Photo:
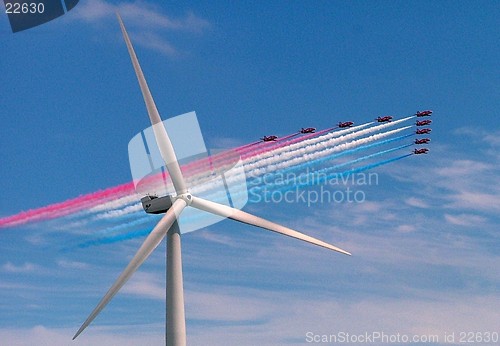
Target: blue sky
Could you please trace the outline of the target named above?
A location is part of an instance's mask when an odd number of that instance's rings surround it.
[[[312,209],[300,203],[284,204],[256,203],[244,209],[339,245],[354,254],[347,257],[228,221],[183,237],[188,343],[195,345],[248,345],[305,344],[307,331],[317,334],[380,332],[441,335],[462,331],[495,332],[500,320],[498,234],[500,196],[499,185],[499,28],[500,6],[495,1],[389,2],[271,2],[264,5],[224,2],[113,2],[81,0],[77,7],[59,19],[28,31],[12,34],[6,16],[0,16],[0,42],[3,58],[0,64],[2,106],[0,112],[1,191],[0,217],[131,181],[126,148],[134,134],[150,125],[113,10],[120,10],[163,118],[196,110],[208,147],[226,148],[249,143],[266,134],[285,135],[307,125],[326,129],[342,119],[361,123],[386,114],[402,117],[427,108],[434,110],[431,153],[425,157],[411,157],[374,170],[379,176],[378,185],[361,187],[368,197],[364,203],[319,203]],[[87,240],[93,229],[67,233],[50,223],[0,230],[0,339],[15,345],[31,345],[36,340],[52,345],[109,345],[162,344],[164,323],[164,252],[158,249],[88,330],[72,343],[72,335],[137,249],[141,239],[69,251],[63,249]]]

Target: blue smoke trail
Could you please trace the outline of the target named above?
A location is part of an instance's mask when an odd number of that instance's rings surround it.
[[[349,165],[351,165],[386,154],[411,146],[413,144],[407,144],[375,153],[353,160],[316,171],[311,172],[307,175],[300,175],[300,180],[311,181],[317,184],[323,183],[327,178],[327,173]],[[297,175],[293,175],[293,180],[277,183],[271,183],[273,176],[281,176],[285,171],[289,173],[293,171],[297,171],[302,168],[302,164],[294,167],[275,172],[263,182],[265,183],[257,185],[254,180],[250,193],[254,195],[256,194],[269,193],[275,189],[281,191],[286,186],[292,185],[292,189],[296,185]],[[139,219],[134,221],[107,228],[98,233],[111,235],[114,233],[125,230],[131,226],[143,224],[152,221],[151,215],[141,217],[143,212],[135,212],[132,217],[140,217]],[[225,191],[221,192],[218,191],[203,197],[213,201],[220,202],[225,200],[227,196]],[[121,223],[126,219],[131,218],[130,213],[114,219]],[[241,184],[240,187],[246,190],[239,193],[246,193],[247,184]],[[408,136],[400,136],[405,139]],[[330,156],[338,156],[338,154],[334,154]],[[234,190],[238,189],[235,185]],[[355,148],[359,150],[361,148]]]
[[[355,153],[380,146],[397,141],[402,140],[414,135],[414,133],[401,136],[380,141],[370,144],[360,146],[356,148],[345,150],[339,153],[333,153],[327,156],[302,163],[294,166],[282,169],[272,173],[274,174],[278,173],[282,175],[300,169],[309,167],[313,164],[317,164],[332,160],[340,157]],[[250,182],[251,185],[258,185],[262,181],[263,177],[255,177],[253,181]],[[399,148],[407,147],[408,146],[403,146]],[[365,157],[360,160],[366,159]],[[382,154],[387,152],[381,152]],[[354,161],[349,163],[355,163]]]
[[[130,227],[138,226],[151,221],[151,215],[144,215],[144,212],[134,212],[134,213],[123,215],[115,219],[121,223],[116,226],[108,227],[95,233],[102,234],[106,233],[106,234],[119,232]],[[134,221],[130,221],[123,224],[124,219],[128,219],[131,217],[128,215],[132,215],[135,219]]]
[[[151,232],[152,228],[145,229],[132,231],[111,236],[101,237],[84,242],[72,247],[67,247],[60,250],[63,252],[67,252],[76,249],[81,249],[90,247],[94,246],[110,244],[121,241],[133,239],[145,236]]]
[[[368,170],[374,168],[393,162],[397,161],[410,156],[414,154],[413,153],[409,153],[401,156],[390,159],[383,161],[367,165],[359,168],[355,168],[351,170],[345,172],[342,174],[349,174],[356,173]],[[410,146],[412,145],[407,145]]]
[[[278,192],[282,194],[291,191],[297,192],[301,189],[330,182],[334,180],[337,181],[341,180],[347,182],[350,176],[356,173],[362,172],[377,167],[393,162],[394,162],[413,155],[412,153],[397,157],[354,168],[341,172],[336,172],[326,175],[320,175],[313,178],[308,178],[304,183],[304,179],[301,179],[302,182],[298,184],[294,183],[284,184],[283,183],[279,189],[269,189],[265,186],[256,188],[257,192],[253,191],[252,196],[256,197],[261,196],[254,201],[259,202],[263,200],[273,200],[273,193]]]
[[[313,163],[318,164],[328,160],[351,154],[386,144],[396,141],[401,140],[414,135],[413,133],[407,135],[396,137],[366,145],[362,145],[356,148],[349,149],[342,152],[329,155],[325,157],[312,160],[287,168],[289,172],[305,167]],[[118,220],[122,222],[136,218],[139,212],[124,213],[123,215],[109,218],[102,218],[98,216],[104,211],[91,211],[87,210],[78,214],[68,215],[67,218],[73,222],[78,221],[75,223],[90,223],[98,221],[104,223],[116,223]],[[122,210],[125,208],[132,206],[138,202],[132,201],[109,211],[109,210],[104,213],[108,213],[114,210]],[[256,181],[249,181],[250,185],[258,185],[260,177],[255,177]],[[92,219],[88,220],[93,214],[94,216]]]
[[[286,180],[280,180],[280,182],[275,184],[268,182],[271,180],[270,178],[266,180],[266,184],[260,186],[256,186],[252,188],[252,193],[259,193],[259,189],[272,190],[275,185],[281,186],[286,185],[291,185],[295,186],[298,179],[299,181],[299,186],[309,186],[309,183],[305,184],[301,184],[300,181],[314,182],[318,184],[324,183],[330,177],[335,177],[326,174],[334,170],[338,170],[340,168],[351,165],[386,154],[405,148],[412,146],[414,144],[408,144],[397,147],[389,149],[372,154],[353,160],[315,171],[304,174],[298,176],[294,175]],[[282,171],[279,171],[274,173],[277,175],[281,175]]]
[[[315,160],[309,161],[305,163],[282,169],[276,171],[264,176],[257,177],[247,183],[243,183],[240,187],[246,189],[248,188],[251,194],[260,193],[263,184],[266,190],[271,190],[274,184],[270,182],[274,180],[273,177],[277,177],[281,178],[287,175],[292,175],[294,181],[298,178],[309,180],[315,176],[313,175],[323,174],[339,168],[373,158],[405,148],[412,146],[414,144],[408,144],[382,151],[353,160],[320,170],[310,172],[310,177],[304,174],[291,174],[313,163],[326,161],[344,155],[343,153],[335,153],[325,157]],[[414,134],[410,134],[394,138],[356,148],[345,150],[350,152],[354,151],[355,152],[371,148],[406,138]],[[212,195],[212,200],[216,201],[216,200],[221,198],[221,196],[216,196],[217,193]],[[238,186],[233,186],[234,190],[238,188]],[[281,181],[278,185],[284,185]]]
[[[112,219],[115,222],[121,222],[118,225],[100,230],[98,233],[102,235],[112,236],[118,232],[124,231],[131,227],[145,224],[153,221],[157,221],[157,218],[152,218],[151,215],[144,216],[142,212],[142,211],[123,215]],[[326,173],[350,165],[396,151],[413,145],[409,144],[382,151],[353,160],[317,171],[311,172],[307,175],[300,176],[300,180],[311,181],[317,184],[323,183],[327,178]],[[287,181],[273,184],[267,181],[263,186],[256,186],[255,179],[252,184],[251,193],[254,194],[271,193],[275,189],[281,191],[286,186],[296,187],[296,175],[294,175],[292,181]],[[407,135],[396,138],[382,141],[384,143],[375,143],[352,149],[347,151],[358,151],[369,148],[375,147],[379,145],[388,143],[409,137]],[[217,192],[205,197],[214,201],[223,201],[226,197],[225,193],[219,193]],[[301,164],[296,166],[275,172],[273,176],[281,175],[285,172],[289,173],[300,169],[305,165]],[[342,153],[337,153],[329,156],[328,159],[342,155]],[[247,188],[247,184],[241,184],[241,188]],[[132,218],[135,220],[122,223]],[[324,161],[325,157],[320,160]],[[311,165],[311,162],[306,163]],[[272,180],[272,175],[269,179]],[[284,189],[290,189],[288,187]]]
[[[302,188],[317,185],[325,180],[332,179],[341,176],[348,176],[351,174],[362,172],[368,170],[393,162],[397,161],[412,155],[411,153],[377,162],[348,170],[341,173],[337,172],[332,173],[326,176],[324,180],[318,179],[312,179],[306,183],[298,184],[293,184],[282,186],[278,191],[284,192],[288,190]],[[105,244],[109,244],[125,240],[128,240],[147,235],[152,230],[149,228],[135,231],[131,231],[124,234],[120,234],[109,236],[104,236],[97,239],[87,241],[76,246],[76,247],[83,248]],[[379,153],[366,156],[343,164],[337,165],[337,168],[343,166],[371,158],[410,146],[412,144],[390,149]],[[254,187],[257,189],[264,189],[261,187]],[[260,191],[267,194],[268,193],[269,191]],[[151,217],[148,221],[154,221]],[[248,202],[252,202],[251,198]],[[332,169],[330,167],[325,169]],[[131,225],[125,225],[128,227]]]

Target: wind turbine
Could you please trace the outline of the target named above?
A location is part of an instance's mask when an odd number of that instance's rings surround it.
[[[166,236],[167,246],[166,325],[166,345],[171,346],[184,346],[186,342],[186,336],[185,319],[180,232],[177,221],[184,209],[190,207],[291,237],[338,252],[349,255],[350,253],[337,247],[289,228],[272,222],[232,207],[214,202],[192,195],[187,187],[170,139],[165,129],[127,33],[121,17],[117,14],[118,19],[140,87],[152,125],[155,138],[162,158],[170,175],[176,195],[172,197],[172,205],[147,237],[130,262],[76,333],[73,340],[80,335],[83,331],[95,318]]]

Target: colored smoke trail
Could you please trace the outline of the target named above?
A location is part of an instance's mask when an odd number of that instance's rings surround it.
[[[43,207],[20,212],[20,213],[2,218],[0,218],[0,228],[12,227],[27,223],[44,221],[62,217],[82,211],[87,210],[85,214],[92,213],[111,208],[118,208],[128,203],[118,199],[123,198],[127,200],[133,199],[136,204],[138,199],[135,193],[134,183],[130,182],[121,185],[81,196],[53,204]],[[247,146],[245,145],[232,150],[238,150]]]
[[[347,129],[330,133],[327,135],[323,136],[275,150],[266,152],[266,153],[252,157],[253,162],[248,170],[269,164],[264,160],[273,156],[280,155],[288,155],[290,157],[294,155],[302,155],[308,152],[314,151],[337,145],[352,139],[373,133],[379,130],[382,130],[393,126],[413,118],[415,116],[411,116],[393,122],[375,126],[364,129],[358,131],[359,128],[365,127],[370,123],[361,125]],[[306,151],[303,150],[304,146],[308,148]]]
[[[292,161],[282,162],[287,164],[280,167],[276,165],[270,170],[262,174],[255,175],[253,176],[247,173],[247,176],[254,178],[247,182],[249,186],[255,186],[264,183],[269,186],[269,181],[273,181],[273,176],[282,176],[288,174],[292,174],[295,178],[305,168],[312,166],[310,165],[321,163],[335,159],[339,157],[370,149],[404,139],[414,135],[412,134],[392,138],[378,142],[352,149],[343,151],[339,153],[335,152],[331,152],[326,156],[320,156],[317,158],[305,158],[301,164],[296,164]],[[382,151],[359,158],[340,164],[320,170],[315,171],[311,174],[325,173],[332,170],[373,158],[412,146],[414,144],[408,144]],[[242,188],[246,189],[247,184],[243,184],[240,186],[231,185],[233,189]],[[227,181],[231,182],[230,177]]]
[[[210,164],[213,165],[223,165],[228,163],[232,159],[231,154],[237,153],[244,162],[264,153],[273,153],[270,156],[278,154],[280,151],[274,151],[285,147],[289,147],[299,142],[298,146],[302,146],[308,144],[320,142],[332,137],[337,137],[345,133],[349,133],[368,126],[374,122],[371,122],[334,132],[327,137],[317,137],[336,129],[336,127],[330,128],[296,138],[292,140],[287,140],[300,134],[300,133],[292,134],[271,142],[260,142],[258,146],[254,146],[241,151],[241,147],[223,152],[212,157]],[[190,176],[194,170],[194,172],[200,172],[199,168],[204,163],[206,167],[207,162],[197,162],[192,165],[198,169],[191,170],[193,167],[186,167],[186,173]],[[303,142],[307,140],[311,140],[306,143]]]
[[[247,161],[243,162],[247,178],[253,178],[271,173],[277,170],[282,170],[289,167],[296,167],[301,168],[306,165],[310,165],[340,156],[345,152],[346,154],[369,149],[381,145],[406,138],[414,135],[414,133],[382,141],[373,145],[369,145],[362,146],[363,144],[373,142],[395,134],[407,129],[411,126],[401,128],[377,134],[325,149],[325,146],[320,146],[310,145],[302,148],[300,152],[296,150],[294,154],[281,155],[277,156],[271,156],[262,163],[263,168],[258,168],[253,170],[249,170]],[[206,181],[199,180],[189,184],[193,187],[192,192],[196,194],[210,189],[210,185],[205,184]],[[229,183],[234,187],[231,176],[225,176]],[[359,149],[350,151],[350,149],[361,146]],[[321,159],[324,156],[325,160]],[[332,156],[335,152],[336,155]]]
[[[115,243],[121,241],[133,239],[140,237],[144,237],[150,233],[152,228],[148,228],[140,230],[136,230],[112,236],[105,237],[101,237],[81,243],[73,247],[68,247],[62,250],[64,252],[70,251],[76,248],[82,249],[94,246],[110,244]]]
[[[202,177],[206,177],[206,175],[214,170],[214,166],[229,165],[237,156],[237,160],[244,156],[251,156],[251,153],[258,150],[261,151],[268,151],[285,144],[279,144],[280,142],[289,143],[285,140],[298,136],[301,132],[297,132],[277,139],[276,141],[268,142],[263,141],[255,142],[232,149],[226,150],[186,164],[181,165],[181,169],[187,182],[195,176],[198,178]],[[148,178],[149,182],[153,184],[159,180],[163,180],[162,172],[156,175]],[[303,140],[303,136],[297,140]],[[168,173],[164,174],[168,177]]]
[[[230,164],[234,159],[231,154],[234,154],[234,150],[229,150],[213,156],[217,159],[210,161],[210,168],[208,171],[208,162],[207,158],[186,165],[181,167],[187,183],[192,187],[202,185],[208,180],[212,179],[213,166],[218,165],[220,171],[228,169],[220,166]],[[312,143],[320,143],[333,137],[338,137],[343,134],[355,132],[360,129],[364,128],[373,123],[372,122],[335,132],[326,136],[310,139],[312,137],[316,137],[321,134],[331,131],[333,128],[326,129],[319,132],[307,135],[294,140],[285,142],[282,144],[269,146],[269,144],[274,142],[268,142],[262,143],[267,146],[264,151],[260,148],[259,153],[272,153],[272,155],[265,155],[269,157],[274,156],[279,152],[283,152],[282,148],[284,145],[289,146],[291,142],[296,150]],[[163,184],[163,177],[159,174],[150,179],[151,186],[149,186],[152,190],[159,189],[159,185]],[[245,151],[249,158],[243,159],[243,164],[247,165],[250,159],[255,161],[255,149]],[[281,140],[295,136],[297,134],[293,134],[282,138]],[[194,174],[193,172],[201,172],[203,173]]]
[[[111,188],[96,192],[44,207],[26,211],[8,217],[0,218],[0,227],[11,227],[31,222],[36,222],[63,217],[83,219],[90,216],[92,220],[111,219],[140,211],[139,195],[135,192],[133,183],[127,183]],[[366,127],[374,123],[369,123],[343,130],[333,132],[323,136],[327,132],[333,129],[328,129],[289,140],[284,137],[278,147],[271,147],[261,152],[262,148],[255,151],[255,146],[246,145],[236,149],[248,154],[247,161],[257,167],[270,163],[265,161],[261,162],[261,159],[279,155],[275,162],[282,162],[293,157],[293,155],[302,155],[314,152],[314,148],[303,149],[312,144],[332,145],[376,131],[384,129],[412,118],[412,116],[386,124],[374,126],[367,129],[358,131],[361,127]],[[331,140],[347,133],[342,139],[337,138],[338,142],[332,142]]]
[[[367,123],[361,125],[328,133],[324,135],[318,135],[321,133],[314,133],[300,138],[295,140],[289,141],[271,150],[259,152],[254,152],[251,157],[245,157],[246,162],[257,161],[264,158],[280,155],[287,152],[292,152],[298,150],[303,147],[321,143],[326,143],[329,139],[340,137],[347,134],[354,133],[368,126],[373,123]]]
[[[249,157],[256,155],[256,153],[260,153],[273,150],[290,144],[298,141],[302,141],[311,137],[317,136],[320,133],[315,133],[300,137],[292,141],[288,141],[288,139],[298,136],[301,132],[298,132],[279,138],[275,141],[264,142],[266,141],[255,142],[248,145],[226,151],[210,157],[201,161],[195,162],[185,167],[186,171],[186,174],[191,175],[202,172],[202,175],[207,172],[206,171],[207,162],[211,167],[218,164],[219,166],[229,164],[231,160],[234,160],[234,156],[236,155],[243,160]],[[325,133],[334,129],[333,127],[319,132]]]
[[[389,159],[379,162],[367,165],[359,168],[355,168],[349,171],[344,172],[344,173],[349,174],[356,173],[364,171],[371,169],[390,163],[400,160],[413,155],[414,154],[410,153],[401,156]]]
[[[289,146],[298,142],[302,142],[311,138],[317,137],[324,133],[330,132],[336,128],[330,128],[314,133],[306,134],[303,136],[296,138],[292,140],[287,140],[290,138],[296,136],[287,136],[280,139],[275,142],[270,142],[273,144],[267,148],[257,148],[247,152],[240,153],[243,159],[246,159],[253,156],[258,155],[265,152],[276,149]],[[300,133],[295,134],[299,135]]]
[[[282,166],[280,170],[276,169],[276,174],[282,174],[301,170],[304,166],[322,162],[355,152],[369,149],[406,138],[413,134],[410,134],[367,145],[338,153],[330,153],[330,155],[312,160],[312,158],[299,165],[294,165],[290,162],[288,166]],[[131,214],[138,216],[142,214],[142,207],[135,198],[132,204],[121,209],[111,210],[107,211],[94,217],[94,220],[99,219],[119,219],[120,221],[127,222]],[[388,153],[409,146],[407,145],[384,151],[353,160],[347,162],[347,163],[335,166],[334,168],[342,167],[346,165],[352,164]],[[198,194],[204,192],[210,191],[210,187],[203,189],[203,185],[198,189],[193,190],[193,193]],[[232,189],[235,190],[239,188],[244,189],[248,188],[246,184],[241,184],[238,186],[232,185]],[[127,227],[111,227],[106,230],[106,232],[113,232],[117,229],[123,229]],[[252,187],[258,184],[260,176],[249,183]],[[272,180],[272,173],[267,173],[266,179]],[[210,199],[216,199],[218,196],[212,195]],[[113,206],[120,209],[121,205],[118,204]],[[108,202],[108,207],[114,202]]]
[[[272,157],[265,163],[268,167],[265,172],[256,170],[250,172],[246,172],[247,176],[251,177],[255,177],[263,174],[267,174],[274,170],[296,166],[303,167],[303,166],[321,162],[318,158],[324,156],[328,159],[334,158],[342,154],[330,155],[333,153],[343,150],[349,153],[348,149],[395,134],[408,128],[408,126],[367,137],[347,143],[342,146],[333,147],[325,150],[320,150],[321,152],[315,156],[314,152],[308,149],[310,155],[306,155],[303,150],[300,156],[296,155],[284,155]],[[113,205],[116,210],[105,212],[103,217],[112,217],[134,213],[141,210],[141,206],[137,202],[138,198],[131,200],[136,204],[133,207],[129,206],[125,207],[117,201],[108,202]],[[209,191],[213,187],[210,181],[196,181],[195,183],[190,182],[192,193],[197,194]],[[403,139],[414,134],[410,134],[392,139],[386,140],[372,146],[365,146],[354,151],[353,152],[371,148],[378,145],[382,145],[397,140]],[[309,146],[313,150],[323,149],[324,146],[319,147]],[[234,183],[229,176],[228,178],[230,183]],[[246,162],[244,162],[246,169],[247,167]],[[290,160],[288,156],[293,157]],[[273,169],[268,168],[273,166]]]
[[[270,193],[277,191],[284,192],[295,188],[299,189],[304,187],[318,185],[341,174],[360,172],[398,160],[411,155],[411,154],[400,156],[400,157],[381,161],[339,173],[338,169],[394,152],[412,146],[412,144],[407,144],[368,155],[316,171],[308,173],[310,175],[293,175],[294,179],[300,177],[299,181],[306,181],[309,183],[299,183],[295,180],[283,183],[283,182],[275,184],[269,183],[274,180],[272,175],[267,178],[264,186],[255,186],[258,182],[251,183],[252,187],[252,195]],[[154,226],[152,222],[158,219],[145,216],[141,211],[135,212],[131,215],[140,219],[134,221],[107,228],[99,232],[104,240],[114,236],[117,232],[124,231],[135,225],[144,225],[148,223]],[[280,176],[295,171],[299,171],[300,168],[293,167],[286,170],[282,170],[275,172],[275,176]],[[211,200],[221,202],[225,199],[225,194],[219,195],[215,194],[207,198]],[[116,215],[116,222],[124,222],[127,220],[126,215]],[[118,234],[116,240],[130,239]],[[247,184],[243,184],[239,186],[240,189],[247,189]],[[237,191],[238,186],[233,186],[233,194]]]
[[[119,235],[108,234],[100,240],[99,239],[90,241],[81,245],[85,247],[102,244],[100,243],[106,244],[139,237],[147,234],[148,230],[144,230],[142,231],[133,231],[126,234],[117,234]],[[326,179],[331,179],[340,176],[347,176],[354,173],[361,172],[387,164],[393,162],[397,161],[412,155],[413,154],[406,154],[401,156],[380,161],[345,171],[341,173],[337,172],[333,172],[326,176]],[[333,167],[328,167],[318,171],[324,174],[331,172],[333,170],[357,163],[383,155],[412,146],[414,144],[407,144],[358,158],[345,163],[339,164]],[[343,152],[331,155],[330,160],[339,156],[351,154],[365,149],[372,148],[406,138],[414,135],[414,133],[389,139],[352,149],[345,154]],[[278,185],[275,187],[281,187],[280,191],[285,189],[302,188],[319,184],[322,181],[317,179],[310,181],[314,182],[300,185],[282,186]],[[287,169],[291,171],[298,171],[301,167],[292,166]],[[266,185],[267,189],[270,190],[273,186]],[[283,173],[284,169],[276,172],[279,173]],[[211,198],[211,200],[217,201],[217,198]],[[323,158],[319,159],[324,161]],[[154,223],[150,226],[153,227]]]
[[[232,186],[232,193],[236,198],[239,193],[245,193],[248,188],[251,195],[262,194],[262,191],[270,192],[277,191],[284,191],[296,187],[298,181],[300,186],[308,186],[322,183],[330,178],[335,177],[339,169],[356,164],[360,162],[376,158],[406,148],[410,147],[414,144],[406,144],[397,147],[384,150],[368,155],[326,168],[306,173],[303,173],[300,168],[292,167],[286,170],[280,170],[272,173],[264,177],[262,176],[254,179],[247,184],[243,184]],[[222,201],[225,197],[225,192],[219,192],[210,196],[209,199],[215,201]],[[288,177],[284,184],[283,177]],[[310,182],[308,184],[300,183],[304,181]],[[337,171],[331,175],[327,175],[333,171]],[[362,167],[370,167],[370,165],[366,165]],[[279,181],[276,183],[271,183],[274,181]],[[388,163],[393,161],[388,161]]]
[[[406,154],[401,156],[380,161],[370,164],[344,171],[340,173],[338,172],[332,173],[325,177],[325,179],[309,179],[307,183],[285,185],[278,189],[272,189],[272,186],[265,186],[266,189],[258,187],[253,188],[253,193],[262,196],[266,193],[271,193],[275,191],[278,191],[282,193],[290,190],[297,189],[319,185],[330,179],[338,178],[340,176],[347,177],[350,175],[368,170],[397,161],[412,155],[413,154]],[[151,224],[151,228],[135,231],[131,231],[124,234],[110,234],[106,232],[107,235],[103,235],[96,239],[86,241],[77,245],[78,248],[84,248],[118,242],[120,241],[133,239],[146,236],[154,226],[156,219],[147,219]],[[406,145],[390,149],[348,162],[337,166],[337,168],[350,164],[362,161],[371,158],[399,150],[403,148],[411,146],[412,145]],[[258,203],[259,200],[248,199],[250,203]],[[213,199],[212,200],[217,201],[217,199]],[[274,186],[280,186],[278,184]]]
[[[234,155],[237,155],[242,157],[251,156],[251,153],[259,150],[264,151],[270,150],[278,146],[287,145],[280,142],[285,142],[289,139],[300,135],[300,132],[296,132],[279,138],[274,141],[267,142],[262,140],[245,145],[232,149],[226,150],[215,155],[212,155],[200,160],[188,164],[183,167],[183,172],[188,175],[191,175],[201,170],[205,170],[209,166],[225,164],[233,159]],[[301,140],[305,137],[302,137],[297,140]],[[326,131],[331,129],[327,129]]]
[[[322,157],[326,157],[331,154],[340,152],[382,139],[389,136],[396,134],[409,128],[410,127],[403,127],[398,129],[393,130],[373,135],[349,142],[343,143],[345,139],[341,137],[329,140],[327,144],[323,145],[313,145],[302,148],[291,153],[282,154],[278,159],[272,157],[268,159],[264,159],[256,164],[251,165],[251,170],[246,167],[249,176],[258,176],[277,169],[281,169],[298,164],[313,161]],[[281,163],[276,162],[281,159]]]
[[[327,135],[318,137],[318,135],[328,132],[335,128],[330,128],[289,141],[285,141],[281,144],[266,147],[257,151],[254,149],[247,151],[248,158],[242,160],[247,167],[249,161],[255,164],[264,157],[273,158],[278,154],[291,156],[294,155],[303,155],[308,152],[318,149],[321,145],[328,146],[345,141],[349,139],[390,127],[413,118],[412,116],[391,123],[378,125],[362,131],[358,131],[374,123],[371,122],[334,132]],[[196,186],[211,178],[210,174],[207,175],[206,167],[207,159],[205,158],[182,167],[183,171],[186,175],[186,180],[190,186]],[[223,156],[222,163],[227,163],[232,159],[230,155],[231,151],[227,151],[215,156],[217,157]],[[199,170],[200,166],[206,169],[202,174],[192,176],[192,170]],[[310,147],[303,152],[302,148],[315,143],[318,147]],[[296,136],[298,132],[282,138],[281,140]],[[270,163],[264,160],[259,166],[264,166]],[[162,182],[162,178],[159,174],[155,179]],[[282,156],[281,160],[289,159],[289,157]],[[216,160],[212,160],[211,164],[216,164]],[[337,140],[332,141],[333,137]],[[270,143],[262,143],[267,145]],[[219,159],[218,164],[221,164]]]
[[[280,174],[284,174],[306,168],[314,164],[320,164],[324,162],[332,160],[337,158],[377,147],[397,141],[403,140],[415,134],[408,134],[402,136],[396,137],[373,143],[364,145],[354,148],[345,150],[338,153],[333,152],[326,156],[318,158],[315,158],[311,160],[307,160],[300,164],[289,167],[283,167],[276,169],[276,172]],[[371,156],[370,155],[348,162],[350,163],[355,163],[359,160],[360,162],[366,158],[371,158]],[[262,175],[255,177],[256,182],[261,179]],[[408,147],[413,145],[411,144],[398,147],[403,148]],[[381,152],[372,155],[377,156],[386,152]]]
[[[388,124],[379,125],[366,129],[362,130],[374,122],[367,123],[353,127],[329,133],[323,136],[317,135],[330,129],[308,135],[292,141],[288,141],[283,144],[269,148],[265,151],[253,152],[253,155],[243,159],[243,163],[247,172],[255,171],[249,175],[261,174],[257,169],[261,167],[266,167],[273,164],[276,164],[277,160],[285,161],[295,157],[302,157],[315,151],[321,150],[327,147],[343,143],[351,139],[383,129],[398,124],[411,118],[410,117]],[[206,179],[206,175],[198,176],[189,177],[191,186],[199,185]],[[388,132],[389,135],[403,130],[399,129],[394,132]]]
[[[242,151],[237,148],[233,152],[238,151],[246,165],[253,161],[255,165],[264,158],[269,158],[278,155],[285,155],[287,152],[289,156],[296,154],[303,156],[304,152],[299,152],[303,147],[316,144],[318,149],[321,145],[328,146],[336,144],[390,127],[394,126],[413,118],[414,115],[388,123],[381,124],[365,129],[374,123],[370,122],[329,133],[327,133],[336,128],[331,128],[297,138],[293,140],[286,141],[284,140],[295,136],[299,133],[289,135],[280,139],[283,143],[273,144],[276,142],[263,142],[261,146]],[[206,171],[199,175],[192,176],[193,170],[199,172],[201,167],[206,167],[208,161],[211,160],[211,164],[227,164],[231,158],[230,151],[226,151],[215,156],[215,159],[205,159],[189,164],[182,168],[187,175],[186,179],[193,179],[189,182],[195,185],[200,183],[200,180],[206,179]],[[260,166],[267,165],[267,162],[264,161]],[[307,150],[314,150],[314,146]],[[325,133],[329,134],[321,136]]]
[[[330,179],[334,178],[339,174],[353,173],[358,172],[357,169],[362,169],[359,172],[398,160],[400,158],[385,160],[372,164],[368,164],[359,168],[354,168],[350,170],[340,173],[337,171],[341,168],[384,155],[412,146],[412,144],[407,144],[397,147],[388,149],[368,155],[329,167],[303,174],[291,174],[289,170],[284,172],[282,171],[277,172],[280,179],[278,183],[271,183],[272,179],[272,176],[266,179],[265,184],[253,187],[253,193],[259,194],[261,190],[272,191],[276,187],[280,187],[275,190],[283,192],[290,189],[316,185],[324,183]],[[403,158],[413,154],[411,154],[400,156]],[[288,178],[283,182],[283,176]]]
[[[0,218],[0,228],[7,227],[11,227],[30,222],[42,221],[68,215],[87,208],[91,205],[105,201],[124,195],[135,192],[133,183],[127,183],[115,187],[92,193],[71,199],[66,201],[53,204],[41,208],[24,211],[14,215],[2,218]]]

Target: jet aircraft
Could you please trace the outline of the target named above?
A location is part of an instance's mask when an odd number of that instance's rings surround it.
[[[338,125],[339,128],[344,128],[351,127],[354,123],[352,121],[349,121],[345,122],[339,122]]]
[[[432,112],[432,110],[427,110],[423,111],[417,111],[415,115],[418,117],[429,116],[431,116]]]
[[[426,144],[430,142],[430,139],[428,138],[424,138],[420,139],[416,139],[414,143],[417,144]]]
[[[420,128],[416,130],[416,134],[428,134],[432,131],[431,130],[430,128],[426,128],[420,129]]]
[[[391,116],[379,116],[376,120],[381,123],[382,122],[389,122],[391,121],[393,117]]]
[[[421,121],[416,121],[416,126],[422,126],[429,125],[433,122],[430,120],[423,120]]]
[[[265,142],[276,141],[276,140],[278,137],[274,135],[269,135],[271,136],[264,136],[264,137],[260,139]]]
[[[316,129],[317,128],[309,127],[307,128],[302,128],[300,131],[300,133],[306,134],[307,133],[314,133]]]
[[[421,148],[423,149],[415,149],[413,153],[418,155],[419,154],[428,154],[426,153],[430,150],[426,148]]]

